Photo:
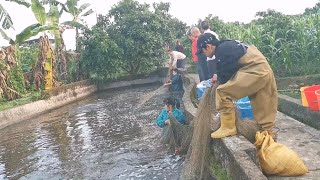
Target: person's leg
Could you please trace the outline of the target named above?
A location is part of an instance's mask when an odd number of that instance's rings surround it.
[[[216,69],[216,60],[209,60],[208,62],[207,60],[208,73],[210,78],[212,78],[214,74],[217,74]]]
[[[274,101],[273,92],[274,86],[271,78],[272,72],[266,75],[262,74],[242,71],[238,71],[235,76],[226,83],[218,86],[216,90],[216,106],[217,110],[220,114],[221,126],[217,131],[211,134],[211,138],[220,138],[237,134],[235,126],[235,109],[233,101],[241,98],[247,96],[251,97],[252,101],[251,101],[254,117],[258,124],[267,128],[273,127],[275,120],[275,116],[265,114],[265,109],[267,109],[268,113],[276,113],[276,109]],[[271,96],[273,99],[270,104],[267,96]],[[261,116],[267,116],[264,118]]]
[[[206,59],[198,59],[198,62],[201,73],[202,79],[201,81],[210,79],[209,76],[207,65],[207,63]]]
[[[198,62],[197,62],[196,66],[197,64],[197,69],[199,77],[199,80],[200,82],[204,80],[205,79],[201,64]]]
[[[181,68],[182,67],[182,63],[181,59],[178,59],[176,64],[176,68]]]
[[[267,82],[267,84],[255,94],[249,97],[253,112],[254,118],[261,128],[262,130],[266,130],[272,133],[272,130],[275,124],[276,115],[277,111],[278,99],[277,94],[276,83],[274,79],[272,72],[267,78],[266,76]]]
[[[203,70],[204,78],[204,80],[207,80],[211,78],[209,75],[209,73],[206,59],[203,61],[202,61],[201,65]]]

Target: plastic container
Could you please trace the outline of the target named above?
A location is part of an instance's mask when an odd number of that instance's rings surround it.
[[[302,106],[307,107],[308,107],[308,102],[305,95],[304,90],[308,87],[310,86],[305,86],[307,87],[301,87],[300,90],[301,96],[301,100]]]
[[[315,111],[320,111],[320,106],[319,108],[317,96],[315,92],[315,91],[320,90],[320,85],[313,85],[315,86],[311,86],[304,89],[304,91],[308,104],[310,110]]]
[[[236,105],[240,115],[241,120],[242,119],[248,119],[253,120],[253,114],[252,109],[249,98],[247,97],[243,97],[245,98],[242,98],[237,101],[236,100]]]
[[[318,91],[315,91],[315,93],[317,97],[318,105],[319,110],[320,108],[320,90],[316,90]]]

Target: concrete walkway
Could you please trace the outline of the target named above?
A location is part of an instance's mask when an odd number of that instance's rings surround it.
[[[282,177],[276,176],[272,177],[268,177],[268,179],[277,180],[287,180],[291,179],[304,180],[320,180],[320,131],[319,131],[296,120],[278,111],[276,119],[276,126],[281,129],[278,134],[278,142],[285,145],[299,154],[300,157],[302,158],[309,170],[309,171],[306,175],[298,177]],[[190,76],[197,82],[199,82],[198,74],[187,74]]]
[[[268,179],[296,179],[307,180],[305,179],[312,180],[320,180],[320,131],[319,131],[296,120],[278,111],[276,124],[280,129],[278,136],[278,142],[285,145],[293,150],[298,153],[305,163],[308,168],[309,172],[305,175],[300,177],[271,177]]]

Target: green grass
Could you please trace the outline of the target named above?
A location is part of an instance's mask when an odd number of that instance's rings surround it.
[[[297,99],[301,99],[301,96],[300,91],[288,91],[286,92],[282,92],[280,93],[291,97]]]
[[[40,99],[41,99],[41,92],[33,92],[28,94],[27,94],[20,98],[12,101],[0,101],[0,111],[6,110],[9,109],[26,104],[36,101]]]
[[[217,180],[231,180],[231,179],[227,174],[226,170],[220,166],[216,161],[215,163],[213,159],[211,159],[211,163],[210,165],[212,174],[214,175]]]

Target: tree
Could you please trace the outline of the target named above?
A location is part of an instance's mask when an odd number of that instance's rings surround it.
[[[3,24],[0,28],[2,36],[10,42],[11,46],[7,47],[4,52],[5,56],[1,60],[2,66],[0,74],[0,92],[5,95],[6,99],[11,100],[15,99],[20,97],[20,93],[25,91],[24,76],[23,78],[22,69],[19,60],[16,55],[16,50],[19,46],[23,42],[33,36],[37,35],[38,33],[50,30],[59,29],[54,25],[46,25],[46,16],[44,8],[38,0],[32,0],[30,4],[23,0],[6,0],[8,1],[12,1],[31,9],[38,22],[27,27],[21,32],[14,37],[10,37],[6,34],[5,29],[13,28],[13,23],[9,15],[1,5],[0,10],[4,17]],[[39,63],[38,69],[40,70],[34,72],[42,72],[42,75],[37,75],[37,77],[41,77],[45,74],[44,67],[44,63]],[[33,73],[38,74],[40,73]]]
[[[78,52],[80,51],[79,34],[79,29],[84,28],[86,27],[83,25],[83,17],[87,16],[93,13],[94,11],[90,8],[90,4],[89,3],[85,3],[79,6],[78,5],[79,0],[67,0],[66,4],[62,7],[64,7],[63,10],[71,14],[73,18],[72,17],[72,21],[69,21],[62,24],[69,25],[75,27],[76,31],[76,51]],[[80,23],[81,21],[82,23]]]
[[[304,14],[304,15],[315,14],[316,15],[320,15],[320,1],[312,8],[306,8]]]
[[[34,15],[38,21],[38,23],[34,24],[31,25],[27,27],[14,37],[9,37],[5,32],[3,29],[13,28],[13,23],[10,16],[0,4],[0,14],[1,12],[5,14],[4,19],[5,24],[0,28],[1,34],[4,38],[10,41],[10,44],[17,45],[21,44],[22,43],[31,37],[32,37],[38,34],[38,33],[50,30],[58,29],[58,27],[52,24],[46,25],[46,16],[44,7],[43,7],[39,1],[40,0],[31,0],[31,4],[23,0],[5,0],[8,1],[14,2],[27,7],[27,8],[31,7],[31,9]]]
[[[119,77],[120,73],[120,63],[119,59],[123,52],[113,40],[109,37],[107,31],[107,27],[108,21],[105,21],[105,16],[99,15],[97,24],[90,30],[88,29],[84,31],[84,36],[81,42],[84,49],[81,54],[81,71],[83,76],[89,77],[96,80],[101,80],[114,79]]]
[[[123,51],[123,55],[119,58],[121,70],[131,75],[137,75],[137,74],[149,72],[154,69],[157,64],[161,64],[163,60],[164,48],[168,43],[173,42],[174,34],[174,28],[168,23],[169,21],[174,22],[167,13],[169,7],[164,4],[160,6],[154,5],[155,11],[153,12],[149,9],[151,5],[145,4],[140,4],[136,1],[130,0],[124,0],[120,2],[109,11],[108,18],[113,20],[108,27],[108,33],[110,37]]]
[[[7,35],[6,30],[10,29],[11,27],[13,30],[13,23],[11,18],[9,14],[0,3],[0,25],[1,23],[0,29],[0,33],[4,39],[8,40],[9,41],[11,40],[9,36]]]

